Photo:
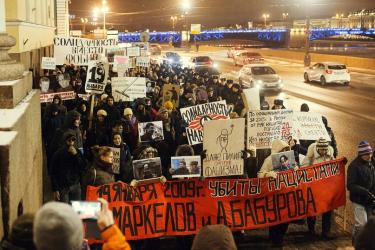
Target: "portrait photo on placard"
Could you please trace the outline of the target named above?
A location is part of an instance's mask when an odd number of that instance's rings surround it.
[[[162,121],[156,121],[152,122],[138,123],[139,134],[139,138],[140,142],[146,142],[153,141],[164,140],[163,127]]]
[[[288,151],[275,154],[272,154],[272,163],[274,171],[285,171],[290,169],[294,169],[297,165],[294,154],[294,151],[290,150],[292,151]]]
[[[143,159],[139,160],[134,160],[133,163],[133,168],[134,178],[137,180],[144,180],[149,179],[158,178],[162,176],[161,163],[160,157],[156,157],[156,158]]]
[[[201,160],[200,156],[181,156],[177,157],[171,157],[171,167],[170,172],[173,178],[174,177],[200,177],[201,175]]]

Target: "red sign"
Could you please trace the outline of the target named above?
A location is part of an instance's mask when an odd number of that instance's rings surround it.
[[[344,205],[346,201],[345,182],[345,165],[341,159],[293,171],[280,172],[276,179],[263,178],[255,179],[207,179],[203,181],[196,179],[176,181],[169,181],[164,184],[156,183],[141,185],[135,188],[120,182],[98,187],[89,187],[87,191],[87,200],[95,200],[99,197],[105,198],[113,211],[116,222],[128,240],[137,240],[155,237],[196,234],[202,227],[208,224],[225,224],[233,230],[253,229],[266,227],[324,213]]]

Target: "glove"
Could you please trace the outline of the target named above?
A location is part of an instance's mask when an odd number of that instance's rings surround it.
[[[203,150],[201,153],[201,159],[204,160],[207,156],[207,150]]]
[[[163,176],[160,177],[160,182],[164,185],[167,181],[167,179]]]
[[[273,178],[276,179],[277,177],[277,173],[275,171],[271,171],[267,173],[266,176],[267,177]]]
[[[133,179],[130,184],[130,186],[135,187],[137,187],[138,183],[138,181],[134,179]]]
[[[298,165],[294,167],[293,170],[296,171],[300,168],[299,167]]]

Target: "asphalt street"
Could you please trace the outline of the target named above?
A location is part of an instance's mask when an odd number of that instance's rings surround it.
[[[265,57],[265,62],[274,68],[284,81],[284,88],[280,93],[276,92],[270,92],[266,93],[266,99],[271,105],[276,97],[284,99],[285,106],[294,110],[299,110],[302,103],[308,103],[311,112],[319,113],[327,117],[329,125],[333,130],[338,144],[339,155],[347,157],[349,161],[355,158],[358,142],[362,140],[368,140],[375,148],[375,117],[374,113],[375,105],[375,75],[368,73],[351,72],[351,76],[352,80],[349,86],[345,86],[337,84],[330,84],[323,87],[318,83],[305,83],[303,77],[304,67],[302,64],[269,58]],[[197,55],[209,55],[218,65],[221,74],[238,82],[238,72],[241,66],[234,66],[233,60],[227,57],[225,49],[216,52],[181,53],[182,56],[190,57]]]

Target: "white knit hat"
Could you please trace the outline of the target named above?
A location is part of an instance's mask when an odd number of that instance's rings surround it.
[[[78,250],[82,249],[83,237],[83,224],[77,213],[73,211],[72,207],[65,203],[57,202],[49,202],[42,207],[36,214],[33,228],[34,236],[34,242],[38,250]]]

